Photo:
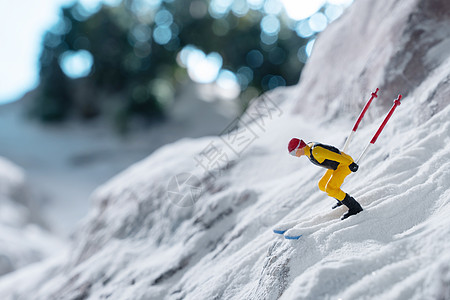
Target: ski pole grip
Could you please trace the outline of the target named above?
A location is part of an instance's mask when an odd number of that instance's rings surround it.
[[[377,94],[377,93],[379,90],[379,88],[376,88],[376,91],[371,93],[372,97],[376,97],[374,98],[378,97]]]
[[[379,88],[376,88],[375,92],[373,92],[371,93],[371,97],[366,104],[360,114],[357,120],[354,125],[353,129],[351,130],[356,131],[361,121],[369,107],[373,99],[378,97],[377,93],[379,90]]]
[[[388,114],[385,118],[381,125],[374,136],[370,142],[366,147],[356,162],[358,165],[367,152],[370,146],[374,144],[376,141],[381,132],[392,115],[397,106],[398,106],[402,103],[400,101],[402,97],[402,96],[400,93],[397,98],[397,99],[394,100],[394,103]]]
[[[401,104],[400,99],[401,101],[402,96],[400,93],[397,98],[397,99],[394,100],[394,104],[395,106],[399,106]]]

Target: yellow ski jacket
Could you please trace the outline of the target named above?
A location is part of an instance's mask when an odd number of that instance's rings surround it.
[[[312,142],[314,143],[308,143],[305,149],[305,154],[313,164],[329,169],[336,170],[340,164],[348,166],[354,162],[352,158],[335,147],[318,143]]]

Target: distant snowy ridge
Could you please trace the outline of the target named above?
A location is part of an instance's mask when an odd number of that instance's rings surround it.
[[[421,39],[433,40],[444,46],[450,39],[450,26],[441,27],[450,13],[446,1],[359,1],[320,37],[298,87],[273,91],[259,99],[259,103],[269,99],[275,113],[250,122],[238,122],[244,138],[235,144],[226,136],[184,140],[164,146],[143,161],[132,166],[99,188],[93,196],[93,207],[77,232],[70,255],[60,261],[53,261],[6,276],[0,282],[0,298],[11,299],[301,299],[450,299],[450,130],[450,107],[448,103],[450,72],[450,53],[430,46]],[[370,140],[386,114],[392,100],[401,92],[406,96],[356,173],[350,175],[342,188],[360,202],[365,211],[342,222],[339,218],[346,208],[330,209],[335,201],[318,190],[317,183],[324,171],[304,160],[289,156],[286,149],[287,141],[295,136],[341,147],[359,110],[359,104],[379,85],[380,92],[349,148],[349,154],[356,158]],[[355,36],[354,45],[361,45],[380,31],[386,34],[383,45],[398,47],[377,63],[371,60],[371,70],[377,75],[368,81],[364,72],[337,73],[331,66],[341,52],[334,46],[347,47],[346,41],[327,33],[335,28],[349,31],[362,27],[366,28],[365,34]],[[425,34],[417,37],[417,44],[424,53],[421,58],[429,60],[438,59],[440,64],[427,64],[421,80],[408,88],[390,79],[389,62],[402,52],[408,55],[409,43],[397,43],[399,36],[408,36],[407,30],[427,23]],[[174,176],[187,173],[200,182],[201,192],[193,205],[176,205],[170,193]],[[272,233],[274,225],[295,219],[307,234],[297,241],[290,241]],[[215,154],[213,147],[228,155],[226,163],[220,164],[211,175],[204,170],[196,159],[203,154]],[[361,59],[356,46],[349,54],[342,52],[342,66],[362,71],[368,59]],[[238,148],[251,137],[255,137],[242,152],[232,154],[229,143]],[[348,90],[354,85],[358,105],[348,101]],[[423,61],[411,59],[406,66],[421,68]],[[378,12],[381,16],[360,18]],[[255,113],[256,103],[247,113]],[[341,104],[350,112],[344,115]],[[423,22],[423,15],[431,22]],[[328,89],[332,94],[323,96]]]

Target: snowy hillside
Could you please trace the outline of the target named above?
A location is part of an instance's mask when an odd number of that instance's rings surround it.
[[[28,187],[24,172],[18,167],[0,156],[0,276],[8,273],[34,262],[53,256],[65,248],[63,242],[54,237],[51,233],[44,229],[38,207],[39,204]]]
[[[337,111],[352,112],[361,108],[365,99],[360,96],[377,87],[386,95],[393,97],[400,92],[406,97],[426,80],[432,72],[448,58],[450,46],[449,34],[450,22],[450,2],[440,0],[360,1],[354,2],[343,18],[330,26],[319,37],[314,45],[315,51],[302,73],[302,79],[295,97],[295,111],[304,111],[305,113],[323,116],[324,109],[330,116]],[[440,109],[450,102],[448,98],[443,96],[449,89],[447,84],[443,83],[438,93],[435,94],[437,105]],[[390,97],[379,99],[385,108],[391,105]]]
[[[0,281],[0,299],[418,299],[450,299],[450,107],[448,101],[450,74],[450,53],[445,45],[450,44],[450,8],[445,0],[362,1],[358,0],[340,20],[330,26],[318,39],[310,61],[297,87],[277,90],[262,96],[236,123],[240,128],[218,137],[186,139],[164,146],[143,161],[132,166],[96,190],[93,196],[93,207],[78,230],[69,255],[4,276]],[[318,190],[317,183],[324,172],[305,159],[289,156],[285,147],[292,136],[342,147],[363,102],[377,86],[380,90],[347,153],[357,158],[377,129],[398,93],[406,95],[377,142],[362,162],[358,171],[347,178],[343,188],[360,202],[365,211],[342,222],[339,218],[346,208],[330,209],[335,201]],[[295,219],[304,235],[297,241],[290,241],[272,232],[273,226]],[[415,84],[407,86],[398,82],[392,71],[394,61],[406,69],[395,69],[405,76],[410,68],[423,71]],[[355,34],[353,43],[341,42],[342,35],[332,34],[338,27],[340,31],[352,32],[364,27],[364,34]],[[344,74],[330,71],[334,64],[355,70]],[[384,33],[383,46],[365,42]],[[374,76],[369,77],[363,70],[369,65]],[[414,30],[425,24],[420,35]],[[177,189],[184,179],[189,184]],[[328,86],[332,93],[324,96]]]

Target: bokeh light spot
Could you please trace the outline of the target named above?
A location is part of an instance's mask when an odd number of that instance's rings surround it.
[[[102,4],[103,3],[106,5],[114,7],[118,6],[123,1],[121,0],[102,0]]]
[[[64,17],[60,19],[57,24],[50,29],[51,32],[57,35],[63,35],[69,33],[72,28],[72,23],[70,19],[66,17]]]
[[[186,62],[186,66],[188,70],[188,74],[193,81],[200,83],[210,83],[214,81],[217,77],[222,66],[223,60],[219,53],[213,52],[207,55],[202,51],[198,49],[192,49],[187,53]]]
[[[326,16],[322,13],[319,12],[319,13],[314,14],[309,20],[308,24],[312,31],[319,32],[323,31],[326,28],[327,24],[327,20]]]
[[[286,82],[284,78],[282,76],[276,75],[277,76],[273,76],[269,79],[268,86],[269,89],[274,89],[280,86],[286,86]]]
[[[339,5],[346,7],[344,6],[349,6],[353,1],[354,0],[328,0],[326,1],[330,4]]]
[[[311,55],[315,41],[315,39],[314,39],[310,41],[309,41],[306,46],[305,49],[305,51],[308,57],[311,56]]]
[[[169,27],[163,26],[159,26],[157,27],[156,27],[153,33],[153,37],[155,42],[161,45],[165,45],[166,44],[170,41],[172,37],[172,33]]]
[[[295,28],[297,35],[303,38],[306,38],[312,36],[314,33],[314,31],[310,28],[309,23],[309,21],[305,20],[301,21],[300,21]]]
[[[260,35],[261,42],[266,45],[272,45],[276,43],[278,39],[278,35],[269,35],[262,31]]]
[[[168,10],[163,9],[159,11],[158,11],[155,16],[155,21],[156,25],[160,26],[164,26],[168,27],[172,24],[173,20],[173,16],[172,15]]]
[[[280,86],[286,86],[286,82],[284,78],[282,76],[269,74],[265,76],[264,76],[261,83],[264,89],[267,90],[271,90],[276,88]]]
[[[278,0],[266,0],[264,4],[264,12],[267,14],[272,14],[276,15],[280,13],[281,12],[283,8],[283,4]]]
[[[136,15],[141,16],[146,15],[159,8],[162,3],[162,0],[135,0],[131,2],[131,9]]]
[[[203,1],[197,0],[190,3],[189,11],[191,15],[194,19],[200,19],[207,15],[207,6]]]
[[[236,75],[239,82],[241,86],[241,90],[245,90],[253,79],[253,71],[251,68],[244,66],[239,68]]]
[[[237,76],[232,72],[228,70],[221,70],[218,77],[216,81],[217,85],[224,89],[228,90],[230,92],[234,91],[233,96],[232,98],[236,97],[239,95],[240,89]]]
[[[300,20],[308,18],[314,14],[322,7],[326,0],[319,0],[315,1],[307,0],[281,0],[285,7],[286,12],[289,17],[294,20]]]
[[[250,8],[254,10],[258,10],[262,8],[264,5],[264,0],[247,0],[247,2]]]
[[[264,58],[262,54],[259,50],[252,50],[250,51],[249,51],[246,57],[247,64],[252,68],[257,68],[261,66],[263,64]]]
[[[91,53],[85,50],[80,50],[78,51],[67,51],[62,54],[59,61],[61,68],[66,75],[71,78],[78,78],[88,76],[92,68],[93,64],[93,57]]]
[[[334,21],[335,20],[342,15],[343,11],[343,9],[341,6],[333,5],[327,5],[325,9],[325,14],[329,21],[330,22]]]
[[[260,24],[262,32],[263,31],[268,35],[273,36],[277,34],[280,30],[280,22],[276,16],[272,15],[267,15],[262,19]]]
[[[306,46],[301,46],[303,47],[300,47],[297,53],[297,57],[300,62],[305,63],[306,63],[307,59],[308,59],[308,55],[306,53]]]
[[[229,11],[232,4],[233,4],[233,0],[212,0],[210,3],[209,9],[210,15],[214,18],[221,18],[225,16]]]
[[[178,54],[177,57],[177,63],[182,67],[186,68],[189,55],[194,51],[197,50],[193,45],[188,45],[184,47],[183,48]]]
[[[146,42],[150,39],[152,34],[151,29],[149,26],[142,24],[137,24],[131,31],[133,38],[137,41],[142,42]]]
[[[232,5],[231,7],[233,14],[237,16],[238,17],[243,17],[247,14],[249,10],[249,6],[246,0],[235,0]]]

